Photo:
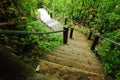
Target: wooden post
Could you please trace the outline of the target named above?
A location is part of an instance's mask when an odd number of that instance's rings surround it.
[[[94,51],[97,44],[97,41],[98,43],[100,36],[99,38],[99,34],[96,34],[91,47],[90,49],[93,51]]]
[[[90,40],[92,35],[92,30],[90,30],[89,34],[87,39]]]
[[[64,36],[63,41],[64,42],[62,43],[67,44],[68,38],[68,28],[65,28],[64,26],[63,38]]]
[[[47,10],[49,15],[50,15],[50,14],[49,10]]]
[[[73,34],[74,28],[71,28],[70,35],[71,40],[73,38]]]
[[[51,11],[50,14],[51,19],[53,16]]]
[[[65,18],[64,26],[65,25],[67,24],[67,18]]]
[[[50,12],[48,8],[46,8],[46,9],[48,13],[49,15],[50,13]]]

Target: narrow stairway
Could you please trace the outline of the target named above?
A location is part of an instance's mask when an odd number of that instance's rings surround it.
[[[69,39],[68,44],[60,46],[60,47],[55,48],[52,52],[43,54],[40,59],[39,65],[37,66],[38,72],[38,73],[42,74],[46,76],[47,80],[104,80],[105,74],[105,72],[100,62],[95,55],[89,48],[90,48],[90,44],[89,41],[87,41],[86,37],[82,34],[80,32],[74,31],[73,35],[73,39]],[[51,19],[45,22],[43,20],[43,22],[54,30],[60,30],[62,29],[62,25],[59,23]]]
[[[96,57],[94,53],[90,50],[89,49],[89,43],[84,35],[80,33],[75,31],[74,34],[74,39],[69,39],[68,43],[67,45],[63,45],[53,50],[52,52],[44,54],[41,58],[39,65],[40,71],[38,71],[46,76],[47,76],[47,80],[104,80],[104,70],[100,62]]]

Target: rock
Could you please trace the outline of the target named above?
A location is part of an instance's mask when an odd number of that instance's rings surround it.
[[[57,68],[53,68],[49,70],[49,74],[52,75],[56,73],[57,71],[58,73],[58,69]]]
[[[52,75],[48,77],[47,80],[59,80],[56,75]]]
[[[26,80],[27,78],[28,77],[34,74],[34,72],[35,72],[33,67],[29,64],[24,63],[23,61],[19,59],[16,55],[9,51],[4,47],[1,47],[0,50],[0,64],[1,62],[0,69],[0,76],[4,78],[6,80]],[[2,73],[3,76],[1,76]]]
[[[34,78],[34,80],[46,80],[46,76],[45,76],[41,74],[35,73]]]
[[[40,65],[38,65],[36,69],[36,71],[37,73],[40,69]]]
[[[47,77],[41,74],[35,73],[33,77],[30,77],[26,80],[48,80],[45,78]]]
[[[65,73],[61,72],[60,71],[59,76],[64,76],[64,74]]]
[[[4,80],[1,76],[0,79],[0,80]]]
[[[89,79],[84,76],[79,77],[77,80],[91,80]]]

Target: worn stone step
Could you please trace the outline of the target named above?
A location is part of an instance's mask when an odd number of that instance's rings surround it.
[[[63,26],[62,28],[63,25],[59,22],[53,19],[52,19],[49,21],[45,22],[47,26],[48,26],[52,29],[56,31],[63,30]]]
[[[72,50],[68,49],[70,50],[64,50],[58,49],[51,52],[54,53],[58,53],[62,54],[66,56],[73,56],[73,57],[85,59],[99,62],[99,60],[97,60],[97,58],[94,53],[92,55],[90,52],[88,56],[88,53],[83,52],[79,51],[77,51],[70,49]],[[91,55],[90,56],[90,54],[91,54]]]
[[[85,43],[79,43],[78,41],[78,44],[75,40],[73,41],[69,40],[67,45],[64,45],[66,49],[81,50],[82,50],[86,52],[87,51],[91,51],[89,49],[90,47]],[[64,49],[64,47],[61,47],[61,49]],[[73,43],[74,42],[76,43]],[[84,44],[84,45],[83,46],[83,44]],[[85,44],[86,44],[86,45],[85,46]],[[74,46],[74,47],[73,48],[73,46]]]
[[[70,60],[78,62],[78,63],[82,63],[96,66],[101,66],[100,62],[96,60],[86,58],[88,59],[85,58],[87,57],[78,56],[74,57],[76,56],[67,55],[60,53],[54,52],[52,52],[47,55],[50,55],[55,56],[61,58]]]
[[[86,71],[75,68],[62,65],[46,61],[47,60],[40,60],[40,61],[39,65],[40,69],[39,73],[44,74],[46,77],[47,75],[47,80],[54,80],[52,79],[59,80],[104,80],[104,74],[99,74]]]
[[[103,74],[104,72],[104,70],[99,66],[92,66],[88,64],[78,63],[75,61],[68,60],[61,58],[56,57],[51,55],[43,55],[42,58],[43,59],[48,61],[51,62],[63,65],[76,68],[87,71],[99,74]]]
[[[64,45],[54,50],[59,51],[64,51],[68,52],[66,51],[70,52],[68,51],[72,52],[70,51],[75,52],[83,52],[87,54],[91,54],[93,52],[88,48],[90,47],[86,48],[78,47],[74,46],[73,48],[73,46],[68,44],[69,45]]]

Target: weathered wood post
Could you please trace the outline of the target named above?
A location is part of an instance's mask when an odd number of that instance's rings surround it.
[[[93,41],[92,45],[90,49],[93,51],[94,51],[97,44],[97,42],[98,42],[100,37],[99,36],[100,34],[98,32],[96,35],[95,33],[95,37]]]
[[[51,11],[50,14],[51,19],[53,16]]]
[[[63,41],[64,42],[62,43],[67,44],[68,40],[68,28],[64,27],[63,38],[64,36]]]
[[[92,31],[94,31],[90,29],[90,31],[87,39],[90,40],[92,35]]]
[[[65,18],[64,25],[68,24],[67,23],[67,18]]]
[[[70,35],[71,40],[73,38],[73,34],[74,28],[71,28]]]

